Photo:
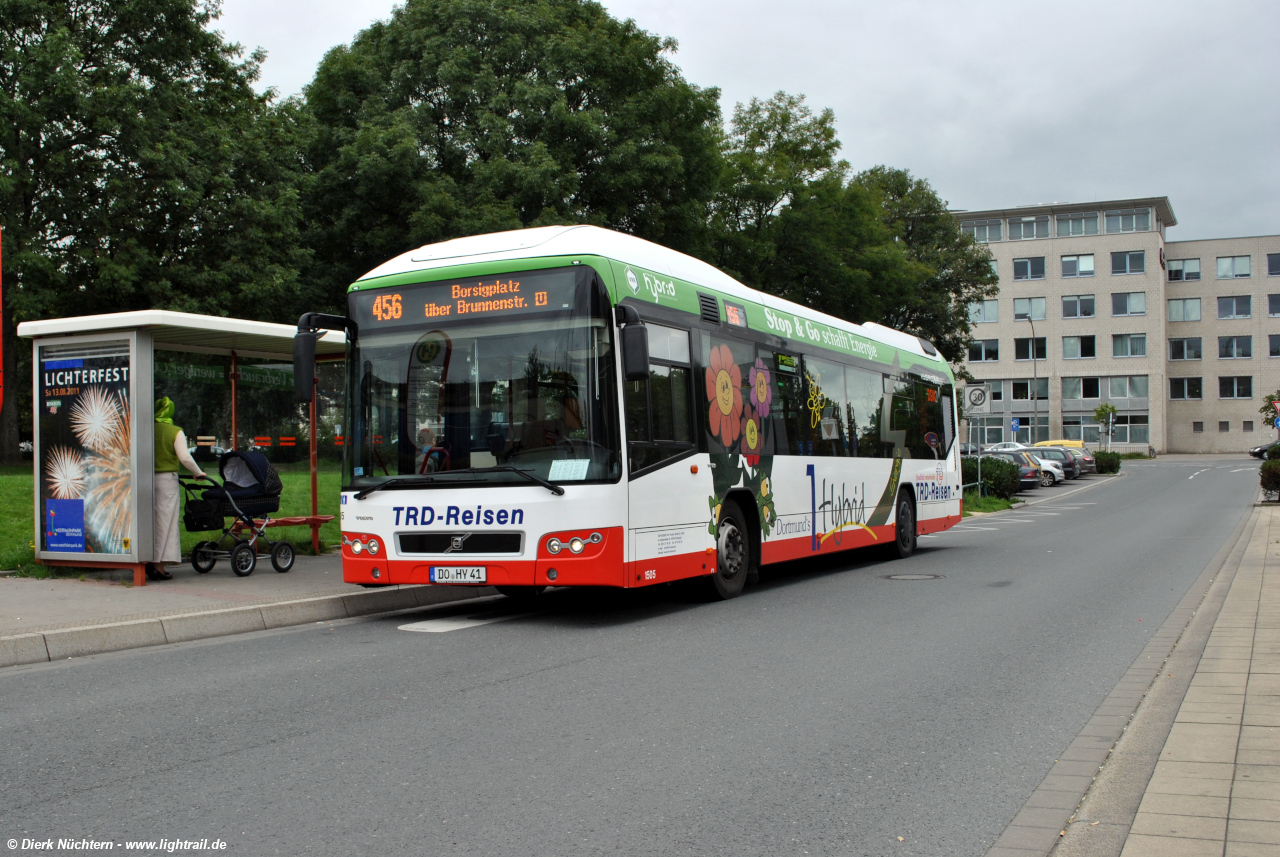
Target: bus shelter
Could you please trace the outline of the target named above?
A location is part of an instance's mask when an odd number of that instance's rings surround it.
[[[298,405],[293,394],[294,326],[160,310],[150,310],[23,322],[17,336],[33,340],[35,558],[40,564],[133,569],[135,585],[145,585],[145,564],[153,559],[154,401],[167,394],[180,405],[175,423],[184,427],[198,460],[206,465],[228,449],[260,449],[279,461],[298,461],[302,455],[301,438],[288,427],[306,422],[312,516],[289,521],[311,525],[313,553],[319,546],[318,486],[319,424],[316,371],[309,405]],[[345,359],[345,334],[329,330],[316,344],[316,363]],[[342,443],[340,424],[330,427],[329,445]]]

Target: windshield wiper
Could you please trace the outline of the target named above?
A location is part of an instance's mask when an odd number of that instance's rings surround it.
[[[455,474],[470,474],[500,472],[514,473],[549,490],[557,496],[565,494],[563,488],[539,477],[534,474],[510,465],[499,465],[485,468],[469,468],[394,478],[382,483],[362,489],[354,495],[355,499],[362,500],[376,491],[407,486],[434,481],[440,477]]]

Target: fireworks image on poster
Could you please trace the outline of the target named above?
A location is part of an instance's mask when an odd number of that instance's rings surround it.
[[[112,355],[44,361],[44,392],[41,415],[41,487],[45,518],[43,530],[44,550],[106,554],[128,554],[132,511],[131,417],[128,396],[128,354]]]

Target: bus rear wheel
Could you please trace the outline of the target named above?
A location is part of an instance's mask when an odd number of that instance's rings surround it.
[[[894,551],[893,555],[901,559],[909,558],[914,552],[916,545],[916,523],[915,508],[910,492],[906,490],[901,490],[898,495],[896,505],[896,518]]]
[[[734,501],[726,501],[723,505],[717,536],[716,569],[710,577],[710,589],[715,598],[725,600],[736,597],[742,592],[748,577],[753,574],[751,547],[743,513]]]

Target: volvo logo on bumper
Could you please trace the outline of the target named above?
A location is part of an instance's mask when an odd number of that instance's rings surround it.
[[[465,540],[470,537],[471,533],[466,533],[464,534],[451,536],[450,545],[444,552],[447,553],[463,550]]]

